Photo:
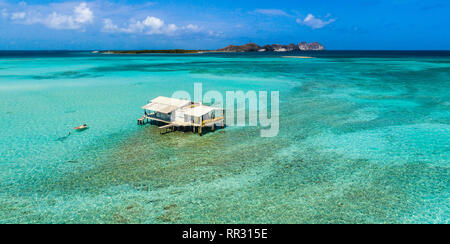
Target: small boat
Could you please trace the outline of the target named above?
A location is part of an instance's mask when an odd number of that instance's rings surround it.
[[[79,126],[74,128],[74,130],[79,131],[83,131],[87,129],[88,129],[88,125],[86,124]]]

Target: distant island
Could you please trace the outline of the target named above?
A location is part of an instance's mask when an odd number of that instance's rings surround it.
[[[119,50],[99,51],[95,51],[92,53],[109,54],[161,54],[165,53],[170,54],[190,54],[197,53],[220,52],[279,52],[302,51],[318,51],[325,50],[325,47],[321,44],[317,42],[310,43],[302,42],[298,44],[291,44],[287,45],[275,44],[270,45],[260,46],[254,43],[250,43],[243,45],[238,46],[232,45],[216,50],[187,50],[181,49],[159,50]]]
[[[243,45],[238,46],[230,45],[224,48],[216,50],[222,52],[260,52],[273,51],[278,52],[301,51],[318,51],[325,50],[325,47],[321,44],[317,42],[310,43],[302,42],[298,44],[281,45],[279,44],[274,44],[270,45],[260,46],[254,43],[250,43]]]
[[[205,52],[205,50],[193,50],[175,49],[172,49],[168,50],[120,50],[100,51],[95,51],[92,53],[111,54],[150,54],[167,53],[180,54],[199,53]]]

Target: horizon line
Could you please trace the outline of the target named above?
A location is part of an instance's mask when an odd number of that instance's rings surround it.
[[[172,50],[207,51],[218,51],[213,49],[193,49],[173,48],[168,49],[10,49],[12,50],[4,49],[0,49],[0,52],[27,51],[75,51],[79,52],[88,51],[139,51],[150,50],[154,51],[165,50]],[[271,51],[264,51],[267,52],[282,53],[297,52],[295,51],[302,52],[306,52],[341,51],[450,51],[450,49],[327,49],[325,50],[320,50],[292,51],[279,52]],[[227,52],[230,53],[240,53],[238,52]]]

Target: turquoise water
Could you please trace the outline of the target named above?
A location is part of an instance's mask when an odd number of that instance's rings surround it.
[[[450,52],[328,52],[306,53],[314,59],[284,58],[279,54],[120,55],[102,55],[79,52],[1,52],[0,60],[0,223],[450,223],[449,161],[450,157]],[[280,91],[280,134],[272,138],[260,138],[260,127],[230,127],[202,136],[179,132],[163,135],[153,126],[136,126],[136,119],[142,115],[141,107],[150,99],[160,95],[170,96],[176,90],[193,91],[194,82],[202,82],[204,92],[214,89],[223,92],[230,90]],[[82,133],[73,133],[72,128],[85,122],[91,127]]]

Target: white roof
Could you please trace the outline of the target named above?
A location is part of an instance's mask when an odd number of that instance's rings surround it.
[[[169,105],[162,104],[156,103],[150,103],[143,107],[142,108],[147,110],[154,111],[167,114],[174,111],[178,109],[178,107]]]
[[[191,107],[183,109],[184,114],[190,116],[196,117],[200,117],[213,111],[218,109],[216,108],[204,105],[199,105],[192,108]]]
[[[191,103],[190,102],[189,100],[184,100],[173,98],[166,97],[162,96],[159,96],[151,101],[152,103],[156,103],[168,105],[175,106],[180,108],[185,106]]]
[[[151,101],[151,102],[143,107],[141,108],[148,110],[154,111],[167,114],[172,112],[178,109],[188,105],[190,104],[190,101],[173,98],[163,97],[164,96],[159,96]]]

